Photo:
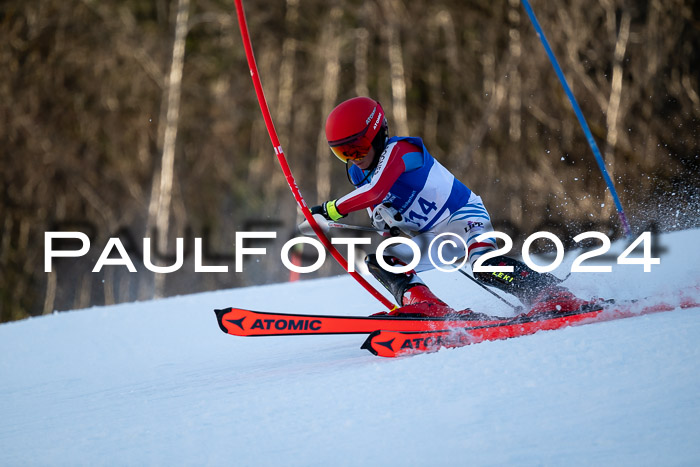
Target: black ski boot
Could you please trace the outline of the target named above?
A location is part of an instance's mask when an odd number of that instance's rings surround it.
[[[469,314],[472,310],[464,310],[457,312],[436,296],[432,292],[420,279],[413,270],[406,273],[392,273],[381,268],[376,259],[376,255],[372,254],[365,257],[365,262],[373,276],[393,295],[399,307],[388,313],[384,312],[377,313],[371,316],[380,316],[384,315],[395,316],[416,316],[436,318]],[[395,257],[384,256],[384,261],[391,266],[406,265]]]
[[[385,270],[378,264],[375,253],[365,256],[365,262],[370,272],[394,297],[399,306],[403,306],[403,296],[405,291],[413,285],[418,285],[423,283],[413,270],[406,273],[393,273]],[[399,259],[392,256],[384,256],[383,258],[386,263],[391,266],[406,266]]]

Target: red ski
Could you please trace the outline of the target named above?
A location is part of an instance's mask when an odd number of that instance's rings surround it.
[[[474,314],[469,320],[469,316],[462,318],[438,318],[377,316],[376,317],[274,313],[253,311],[235,308],[229,308],[220,310],[215,310],[218,322],[222,331],[229,334],[240,336],[265,336],[325,334],[368,334],[378,330],[397,331],[419,331],[452,329],[457,327],[478,326],[508,322],[509,318],[489,317],[485,320],[486,315]]]
[[[615,303],[611,301],[588,301],[577,299],[553,300],[537,303],[529,312],[510,318],[498,317],[462,310],[457,317],[433,318],[402,316],[347,316],[278,313],[260,312],[234,308],[216,310],[217,322],[224,333],[240,336],[266,336],[330,334],[370,334],[362,347],[377,355],[391,357],[435,351],[443,347],[458,347],[480,342],[524,336],[543,330],[552,330],[570,326],[685,308],[700,307],[700,287],[691,287],[670,296],[675,298],[667,300],[650,297],[640,300]],[[404,307],[402,311],[409,311],[410,307]]]
[[[529,335],[544,330],[552,330],[575,325],[579,325],[672,310],[679,308],[689,308],[700,307],[700,302],[692,298],[684,297],[679,304],[659,303],[644,305],[643,301],[618,304],[608,304],[604,306],[588,306],[578,310],[563,313],[555,311],[515,317],[505,322],[472,326],[463,326],[448,330],[409,332],[379,330],[372,333],[360,348],[366,349],[375,355],[386,357],[396,357],[436,351],[443,347],[448,348],[460,347],[481,342],[504,339]]]

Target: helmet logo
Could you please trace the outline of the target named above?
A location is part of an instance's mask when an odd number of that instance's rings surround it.
[[[373,129],[374,130],[376,130],[379,123],[382,117],[382,114],[380,113],[377,118],[374,124]]]
[[[366,120],[366,125],[369,125],[372,120],[373,117],[376,111],[377,107],[375,106],[368,118]],[[376,129],[376,126],[375,127]]]

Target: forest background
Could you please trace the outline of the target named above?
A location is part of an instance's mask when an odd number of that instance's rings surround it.
[[[0,322],[68,309],[286,280],[290,276],[279,260],[280,245],[293,236],[300,217],[269,140],[255,98],[231,0],[3,0],[0,9]],[[278,134],[299,187],[310,205],[350,191],[343,166],[330,154],[323,131],[326,114],[342,100],[361,94],[379,99],[388,113],[391,134],[422,136],[430,152],[484,199],[496,229],[511,234],[517,243],[538,229],[554,232],[570,247],[572,236],[595,229],[615,238],[622,235],[615,209],[584,136],[519,0],[470,1],[456,0],[406,1],[260,0],[244,4],[260,73]],[[695,1],[535,0],[532,5],[590,125],[635,232],[650,228],[672,230],[697,226],[700,207],[700,85],[700,6]],[[90,235],[92,248],[83,258],[54,259],[51,273],[44,272],[44,232],[77,230]],[[270,254],[246,261],[243,273],[234,273],[235,231],[277,231],[277,240],[261,243]],[[176,237],[185,238],[186,261],[178,272],[157,275],[144,268],[142,238],[151,237],[158,264],[173,264]],[[101,272],[91,272],[109,237],[120,237],[138,271],[134,274],[122,266],[105,266]],[[229,273],[194,273],[194,237],[203,238],[205,265],[228,265]],[[314,277],[343,272],[330,260]],[[351,222],[365,223],[367,217],[352,215]],[[58,248],[76,248],[75,242],[62,242]]]

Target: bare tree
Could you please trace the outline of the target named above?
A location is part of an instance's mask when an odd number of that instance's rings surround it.
[[[168,244],[173,187],[175,174],[174,168],[175,160],[176,142],[180,111],[180,103],[182,91],[182,79],[185,56],[185,42],[187,35],[190,4],[190,0],[178,0],[174,38],[172,44],[172,56],[166,93],[167,97],[167,106],[161,158],[160,173],[154,179],[154,185],[159,187],[153,194],[158,194],[152,197],[149,209],[149,218],[158,230],[158,244],[165,250]],[[161,296],[166,276],[157,274],[156,277],[154,295]]]
[[[337,33],[339,21],[343,14],[339,7],[333,7],[329,13],[329,18],[320,35],[319,48],[322,52],[322,93],[321,112],[322,120],[319,125],[316,154],[316,191],[319,200],[329,200],[331,193],[331,164],[325,133],[325,118],[331,111],[336,104],[338,92],[340,67],[339,59],[342,37]]]
[[[390,69],[392,98],[393,120],[398,135],[409,135],[407,108],[406,105],[406,79],[404,71],[404,62],[402,54],[402,45],[400,35],[399,21],[404,8],[399,0],[392,0],[384,5],[386,21],[386,36]]]

